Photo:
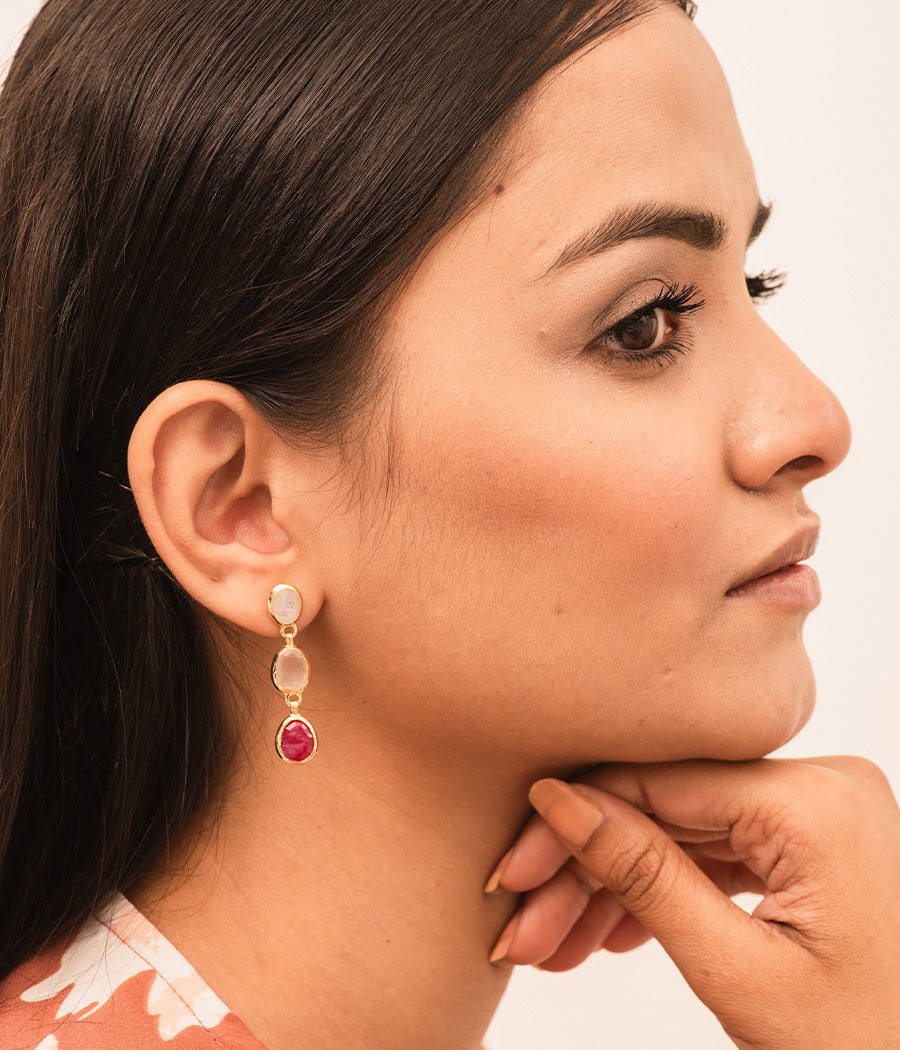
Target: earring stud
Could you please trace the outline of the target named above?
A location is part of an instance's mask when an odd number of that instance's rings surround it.
[[[299,713],[303,690],[309,685],[310,669],[307,657],[294,643],[298,630],[297,624],[302,610],[301,594],[291,585],[279,584],[268,595],[268,610],[271,617],[279,626],[284,645],[274,656],[271,668],[271,677],[275,688],[281,692],[290,711],[277,730],[275,741],[276,750],[281,760],[291,764],[303,764],[315,756],[318,745],[317,735],[311,723]]]

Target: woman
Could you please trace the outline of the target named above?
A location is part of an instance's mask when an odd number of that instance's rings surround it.
[[[566,968],[601,943],[620,948],[656,935],[739,1046],[889,1045],[900,1016],[896,990],[900,818],[884,781],[862,763],[748,764],[788,740],[808,718],[814,691],[799,629],[819,595],[806,561],[818,535],[802,489],[842,460],[850,437],[841,406],[762,323],[752,302],[775,289],[771,275],[744,275],[744,253],[768,219],[718,66],[680,4],[638,3],[292,4],[52,0],[27,36],[2,94],[3,547],[3,965],[5,1044],[476,1048],[516,961]],[[768,891],[756,919],[742,916],[699,869],[725,888]],[[528,816],[528,793],[541,815],[484,889],[485,880]],[[575,792],[553,778],[609,762]],[[873,893],[858,903],[848,891],[866,873]],[[865,955],[848,948],[875,920]]]

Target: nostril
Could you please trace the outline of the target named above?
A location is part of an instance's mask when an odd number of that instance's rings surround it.
[[[778,470],[776,474],[782,474],[788,472],[822,473],[825,469],[825,463],[820,457],[813,455],[804,455],[791,460]]]

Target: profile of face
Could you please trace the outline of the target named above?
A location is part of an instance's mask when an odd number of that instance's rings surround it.
[[[342,659],[333,689],[367,697],[370,717],[397,734],[433,736],[461,754],[476,746],[550,763],[760,756],[791,738],[811,713],[815,689],[800,630],[818,598],[814,578],[796,570],[735,592],[741,584],[810,555],[818,525],[804,498],[804,485],[835,467],[847,452],[850,430],[838,402],[761,320],[745,272],[745,253],[763,218],[754,173],[719,65],[699,32],[677,9],[666,7],[569,62],[545,80],[514,135],[508,169],[481,201],[434,244],[391,311],[383,347],[392,377],[367,439],[373,460],[391,459],[387,509],[383,510],[384,478],[371,473],[352,529],[335,529],[322,621]]]
[[[818,597],[814,576],[797,569],[758,579],[812,554],[818,522],[803,498],[806,484],[834,468],[846,454],[850,429],[837,401],[760,318],[745,270],[746,251],[766,216],[720,67],[698,30],[675,6],[665,6],[556,69],[540,86],[510,139],[506,169],[469,211],[431,246],[389,312],[380,349],[389,374],[353,468],[355,498],[334,505],[309,542],[323,571],[324,604],[307,631],[315,672],[308,709],[339,722],[348,705],[363,701],[370,734],[434,754],[491,753],[500,764],[557,768],[606,760],[735,759],[762,756],[795,735],[811,713],[815,688],[800,632]]]

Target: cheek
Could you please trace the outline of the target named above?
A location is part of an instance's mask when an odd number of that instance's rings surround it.
[[[567,417],[554,419],[546,412],[499,411],[496,404],[468,414],[455,427],[422,434],[419,477],[419,500],[414,497],[412,513],[440,535],[440,545],[464,561],[474,559],[481,574],[506,573],[511,563],[527,568],[527,577],[538,590],[589,590],[591,599],[630,603],[649,588],[671,591],[674,584],[705,574],[718,523],[721,481],[714,442],[702,438],[710,428],[687,424],[682,416],[678,432],[657,414],[647,426],[637,410],[585,408],[579,415],[569,399]]]
[[[687,418],[683,403],[669,412],[650,394],[620,403],[597,392],[584,376],[548,375],[516,377],[514,397],[498,393],[514,384],[472,384],[459,400],[448,397],[449,383],[433,391],[415,416],[416,425],[398,435],[398,486],[392,517],[394,533],[384,548],[389,560],[380,593],[404,591],[404,638],[416,637],[419,659],[441,661],[451,638],[455,655],[454,678],[466,667],[479,677],[477,688],[493,688],[499,696],[522,689],[521,675],[545,694],[576,661],[585,668],[582,694],[631,680],[649,657],[664,673],[673,653],[697,647],[722,589],[710,583],[710,568],[720,530],[721,452],[706,418]]]
[[[358,604],[371,617],[363,636],[383,654],[383,681],[395,683],[388,718],[404,709],[395,685],[403,681],[416,714],[407,721],[425,733],[431,717],[437,734],[449,733],[441,712],[466,710],[481,739],[525,750],[577,756],[588,738],[595,753],[619,740],[640,739],[645,721],[664,725],[655,706],[672,704],[672,690],[657,687],[671,671],[673,654],[699,649],[718,591],[706,585],[718,518],[716,467],[697,426],[683,426],[683,435],[659,439],[660,414],[646,426],[632,405],[600,414],[594,405],[578,411],[569,396],[566,416],[531,412],[526,397],[513,404],[470,402],[448,422],[431,401],[431,426],[420,425],[399,444],[398,482],[388,534],[381,537],[379,558],[367,566],[367,594]],[[553,723],[531,739],[534,724],[527,711]],[[427,713],[417,701],[424,694],[431,699]]]
[[[771,679],[793,669],[806,682],[808,667],[794,667],[796,643],[776,652],[753,624],[735,622],[723,593],[734,580],[736,511],[713,397],[665,397],[660,385],[620,398],[545,371],[539,377],[467,384],[455,397],[452,383],[433,384],[396,423],[395,481],[389,515],[351,559],[353,586],[330,602],[341,628],[348,693],[366,695],[379,724],[419,745],[423,733],[449,747],[482,745],[538,760],[578,765],[603,758],[629,761],[695,757],[750,757],[780,744],[796,725],[794,686],[779,709],[783,687]]]

